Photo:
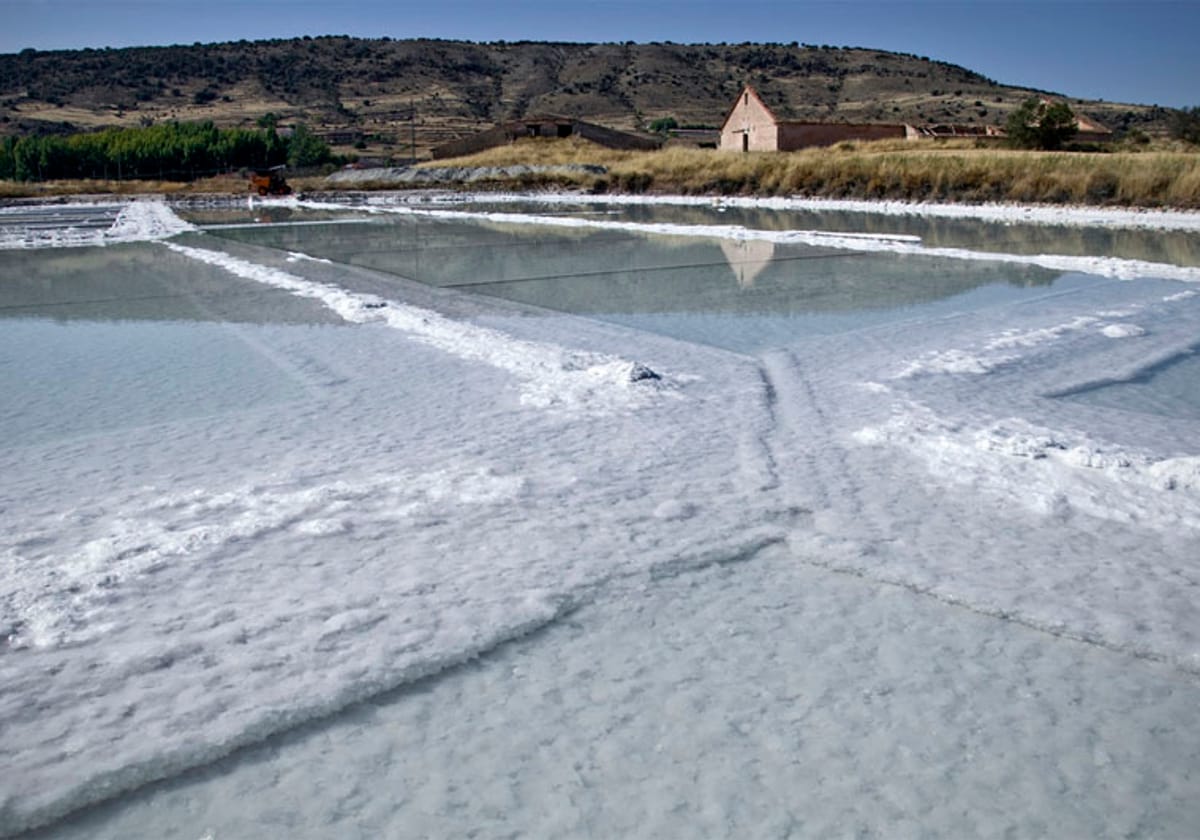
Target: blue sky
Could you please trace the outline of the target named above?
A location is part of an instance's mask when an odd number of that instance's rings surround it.
[[[821,3],[780,0],[553,0],[356,0],[341,5],[333,0],[0,0],[0,52],[12,53],[28,47],[40,50],[204,42],[330,34],[399,38],[428,37],[482,41],[503,40],[731,42],[768,41],[870,47],[917,54],[966,66],[1003,83],[1035,87],[1078,97],[1174,106],[1200,106],[1200,0],[1045,0],[1039,3],[1022,0],[825,0]]]

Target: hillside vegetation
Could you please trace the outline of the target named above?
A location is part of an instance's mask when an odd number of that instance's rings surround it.
[[[742,84],[751,82],[784,119],[1001,125],[1032,91],[1006,86],[961,67],[921,57],[867,49],[791,44],[649,44],[475,43],[454,41],[369,39],[329,37],[184,46],[45,52],[29,50],[0,56],[0,134],[59,133],[104,127],[127,127],[171,121],[210,121],[220,127],[252,127],[268,112],[285,124],[303,122],[344,146],[383,157],[423,156],[431,146],[462,136],[508,117],[536,114],[572,115],[621,129],[643,129],[656,119],[674,118],[680,126],[719,126]],[[1073,108],[1121,132],[1136,128],[1151,134],[1165,132],[1173,113],[1160,107],[1068,100]]]

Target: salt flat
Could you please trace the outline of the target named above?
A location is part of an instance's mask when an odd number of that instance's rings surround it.
[[[110,212],[113,223],[35,235],[13,226],[0,260],[6,300],[0,426],[0,757],[21,772],[0,782],[0,833],[43,827],[46,836],[232,837],[286,831],[293,836],[1182,836],[1197,817],[1197,582],[1200,581],[1200,428],[1188,408],[1188,381],[1152,380],[1162,365],[1187,358],[1197,338],[1194,267],[1104,254],[1009,254],[930,245],[889,231],[800,234],[430,203],[279,205],[330,216],[353,213],[368,226],[193,230],[161,203],[139,202]],[[628,265],[620,287],[558,271],[562,312],[518,292],[564,251],[620,233],[603,248]],[[821,262],[833,249],[855,255],[863,271],[831,275],[870,288],[872,266],[915,293],[880,313],[861,295],[836,296]],[[436,264],[421,278],[408,255],[355,262],[363,241],[424,235],[421,251]],[[513,272],[492,296],[437,286],[485,280],[489,254],[519,249]],[[1120,399],[1116,408],[1070,396],[1123,383],[1155,382],[1156,400]],[[707,285],[701,313],[664,304],[686,294],[689,272]],[[482,260],[432,246],[478,233]],[[122,274],[153,279],[155,292],[121,299]],[[788,256],[718,247],[751,239],[784,247]],[[680,295],[655,294],[655,270],[670,269]]]

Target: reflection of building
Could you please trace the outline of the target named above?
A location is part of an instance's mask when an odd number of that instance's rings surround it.
[[[754,286],[754,281],[768,266],[776,250],[775,243],[765,240],[737,240],[721,239],[720,247],[733,272],[739,287],[750,288]]]

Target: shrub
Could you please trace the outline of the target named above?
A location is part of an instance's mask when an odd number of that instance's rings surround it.
[[[1200,106],[1187,109],[1180,109],[1172,115],[1170,131],[1172,137],[1189,143],[1200,144]]]
[[[656,119],[650,122],[649,129],[652,133],[667,134],[671,131],[678,128],[678,121],[673,117],[668,116],[663,118]]]

